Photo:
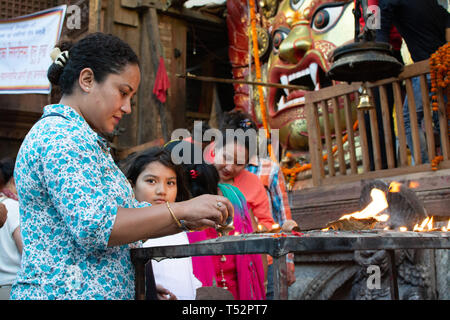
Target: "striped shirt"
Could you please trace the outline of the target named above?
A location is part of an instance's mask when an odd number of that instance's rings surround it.
[[[260,158],[259,161],[252,161],[247,165],[246,170],[258,176],[265,186],[269,199],[270,207],[274,221],[281,226],[287,219],[292,219],[283,175],[279,165],[269,159]]]

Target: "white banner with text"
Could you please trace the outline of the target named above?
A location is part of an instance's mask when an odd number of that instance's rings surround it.
[[[63,5],[28,15],[6,20],[0,20],[0,94],[22,94],[31,93],[46,94],[50,93],[51,87],[47,77],[47,71],[52,61],[50,57],[50,53],[59,39],[61,32],[67,7]]]

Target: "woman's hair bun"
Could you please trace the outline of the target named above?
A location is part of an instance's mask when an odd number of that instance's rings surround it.
[[[104,81],[109,74],[119,74],[127,64],[135,64],[139,66],[139,60],[136,54],[128,44],[116,36],[99,32],[95,32],[87,35],[75,43],[71,44],[66,42],[58,44],[59,51],[54,53],[55,62],[49,67],[47,75],[51,83],[57,84],[62,95],[68,95],[72,94],[82,70],[86,68],[90,68],[94,76],[94,80],[98,83]]]
[[[64,67],[59,64],[55,63],[55,60],[50,66],[47,73],[47,77],[51,84],[55,85],[59,85],[59,80],[62,73],[63,73]],[[55,48],[59,48],[60,52],[69,51],[73,44],[72,42],[68,41],[63,41],[65,42],[61,42],[55,46]]]

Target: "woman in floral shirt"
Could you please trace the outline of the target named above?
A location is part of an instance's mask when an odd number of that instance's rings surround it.
[[[138,58],[130,47],[117,37],[100,33],[88,35],[70,48],[61,48],[66,51],[57,53],[48,73],[49,80],[60,87],[63,95],[60,104],[45,106],[43,117],[35,124],[26,137],[20,149],[16,163],[15,176],[20,205],[22,235],[24,244],[21,268],[11,293],[11,299],[134,299],[134,269],[130,259],[129,248],[141,239],[163,236],[179,232],[181,227],[197,230],[223,223],[232,209],[228,200],[220,196],[202,196],[183,202],[151,206],[147,203],[138,203],[127,180],[112,159],[105,139],[99,134],[112,132],[123,115],[131,112],[131,100],[139,86],[140,74]]]

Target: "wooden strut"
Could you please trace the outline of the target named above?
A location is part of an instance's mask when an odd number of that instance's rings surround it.
[[[310,170],[312,166],[311,163],[305,163],[305,164],[297,166],[292,167],[294,168],[289,168],[283,167],[281,168],[285,178],[289,178],[288,182],[288,186],[291,190],[292,189],[295,182],[296,177],[299,172],[304,172],[302,171]],[[353,125],[353,132],[354,130],[355,132],[358,127],[358,121],[357,119]],[[348,133],[342,137],[342,143],[345,143],[348,139]],[[324,154],[322,158],[324,162],[328,160],[328,154]],[[332,149],[332,154],[336,153],[337,149],[339,148],[335,145]]]
[[[199,76],[189,73],[185,74],[176,74],[176,77],[208,82],[214,82],[223,83],[238,84],[257,85],[261,86],[274,87],[282,89],[305,90],[309,90],[309,88],[305,86],[293,85],[285,85],[278,83],[271,83],[261,82],[242,80],[229,79],[204,76]]]

